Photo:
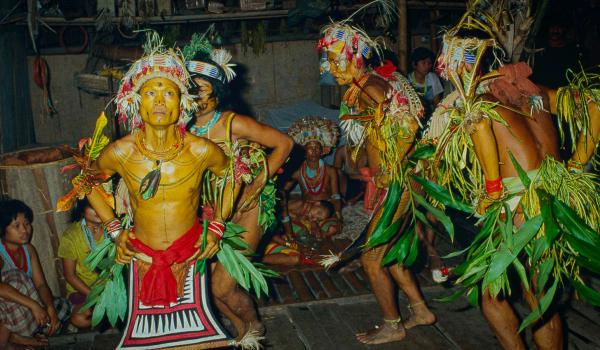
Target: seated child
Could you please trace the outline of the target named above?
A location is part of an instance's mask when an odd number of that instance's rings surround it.
[[[91,324],[92,309],[88,309],[83,312],[78,312],[85,303],[87,295],[89,294],[91,285],[95,282],[98,277],[97,273],[88,269],[84,263],[85,260],[95,246],[100,243],[106,238],[101,220],[86,199],[78,201],[73,214],[74,221],[62,235],[58,251],[58,256],[62,258],[64,275],[67,282],[67,292],[68,298],[73,306],[73,310],[70,321],[76,328],[89,328]]]
[[[32,235],[33,212],[26,204],[18,200],[5,200],[0,203],[0,277],[0,349],[13,349],[19,347],[29,348],[35,346],[45,346],[48,342],[46,337],[55,334],[69,317],[70,305],[66,300],[53,297],[50,289],[47,284],[36,249],[29,243]]]

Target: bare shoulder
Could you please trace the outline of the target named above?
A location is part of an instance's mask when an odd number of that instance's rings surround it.
[[[366,102],[371,104],[375,102],[380,103],[384,101],[386,93],[389,88],[389,84],[382,78],[377,76],[370,76],[366,83],[364,87],[364,93],[361,94],[361,99]]]
[[[202,159],[210,148],[211,144],[213,144],[211,141],[205,138],[194,135],[188,132],[186,132],[185,138],[187,146],[189,149],[191,154],[200,159]]]
[[[135,136],[133,134],[129,134],[111,143],[104,149],[103,153],[107,154],[111,154],[118,157],[122,157],[127,158],[133,154],[136,150],[135,140]]]

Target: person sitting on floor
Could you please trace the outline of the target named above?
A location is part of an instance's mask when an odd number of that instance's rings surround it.
[[[12,199],[0,202],[0,315],[0,349],[28,348],[48,345],[47,337],[56,333],[69,316],[70,304],[64,298],[54,298],[45,278],[36,249],[30,242],[32,234],[33,211],[22,201]]]
[[[75,220],[62,235],[58,251],[58,256],[62,259],[64,276],[67,282],[67,290],[68,300],[72,303],[73,307],[70,323],[79,328],[89,328],[91,324],[92,309],[88,309],[80,313],[81,307],[85,304],[87,295],[90,293],[92,285],[98,277],[97,273],[88,269],[84,262],[87,257],[93,249],[105,239],[106,235],[102,225],[102,221],[86,199],[83,199],[78,202],[73,214]]]
[[[312,235],[318,239],[332,236],[338,232],[338,219],[334,216],[335,208],[331,202],[324,200],[314,202],[294,200],[287,204],[287,214],[291,221],[293,237],[300,235],[303,233]],[[288,221],[284,219],[284,224]]]
[[[266,246],[262,260],[263,263],[273,265],[278,265],[293,266],[300,265],[311,266],[316,265],[316,263],[311,256],[311,254],[305,254],[296,240],[284,234],[281,235],[274,235],[271,240]]]
[[[306,117],[292,124],[288,130],[288,134],[293,138],[295,142],[303,146],[306,152],[306,157],[300,168],[292,173],[291,180],[284,187],[284,194],[282,204],[284,208],[284,217],[282,221],[287,234],[292,235],[291,220],[287,213],[290,208],[303,208],[307,214],[312,206],[319,205],[321,201],[328,201],[333,205],[337,221],[335,230],[321,232],[317,238],[333,235],[340,232],[343,221],[341,210],[341,197],[339,193],[338,178],[336,170],[331,166],[324,163],[322,157],[329,153],[337,143],[339,132],[334,122],[320,117]],[[299,181],[302,194],[302,199],[287,200],[287,194],[295,185]],[[323,229],[326,225],[325,219],[316,223]]]

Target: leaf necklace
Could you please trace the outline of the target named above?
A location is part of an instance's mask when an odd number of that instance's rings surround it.
[[[144,136],[142,132],[137,132],[135,139],[137,147],[145,158],[154,162],[152,170],[141,180],[139,191],[140,196],[144,201],[154,197],[158,189],[161,176],[161,166],[163,162],[167,162],[175,158],[180,153],[183,148],[184,142],[184,136],[177,132],[176,133],[177,141],[164,151],[157,151],[151,150],[146,147]]]

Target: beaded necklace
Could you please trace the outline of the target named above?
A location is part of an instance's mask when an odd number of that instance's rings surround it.
[[[2,239],[2,244],[11,261],[13,266],[22,270],[26,272],[29,270],[28,261],[25,250],[24,245],[20,245],[15,251],[11,251],[3,240]],[[23,267],[18,266],[18,262],[17,257],[13,254],[19,251],[20,249],[20,254],[22,261],[24,265]]]
[[[214,125],[218,120],[221,114],[221,111],[215,111],[212,118],[205,124],[201,127],[199,127],[195,125],[191,126],[189,131],[193,134],[197,136],[202,136],[206,134]]]
[[[316,195],[320,194],[323,190],[324,186],[325,174],[325,168],[323,160],[319,160],[319,165],[316,172],[308,167],[308,165],[305,161],[304,167],[301,168],[301,179],[304,186],[312,195]]]

